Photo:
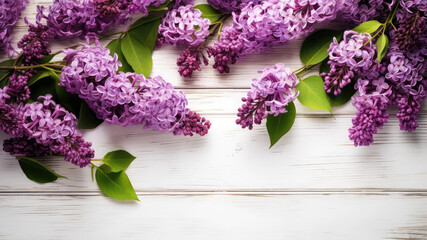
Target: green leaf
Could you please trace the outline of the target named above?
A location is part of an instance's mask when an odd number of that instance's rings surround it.
[[[380,62],[381,62],[382,58],[386,55],[389,43],[389,40],[387,36],[383,33],[378,39],[376,43],[377,51],[377,61]]]
[[[53,78],[49,77],[45,77],[32,84],[30,87],[30,99],[36,102],[39,96],[44,96],[48,94],[52,95],[54,101],[58,103],[58,99],[57,97],[55,88],[56,86],[56,82]]]
[[[152,68],[152,51],[145,45],[139,41],[131,34],[127,34],[122,40],[121,45],[122,51],[126,59],[136,73],[141,74],[147,77],[150,75]]]
[[[352,96],[356,93],[356,90],[354,88],[354,84],[352,81],[351,83],[347,85],[341,90],[341,94],[337,95],[332,94],[334,93],[328,94],[328,95],[330,99],[331,103],[332,106],[334,107],[343,105],[351,100]]]
[[[98,167],[95,174],[95,178],[100,189],[105,195],[115,199],[122,200],[139,200],[131,183],[128,177],[124,171],[116,172],[111,172],[111,168],[106,165],[101,165],[103,166]]]
[[[346,103],[351,100],[352,96],[357,92],[354,88],[354,81],[351,82],[351,83],[347,85],[341,90],[341,94],[335,96],[332,92],[328,94],[331,104],[332,107],[340,106]],[[320,66],[320,73],[324,73],[325,72],[329,73],[330,71],[330,67],[326,60],[325,59]]]
[[[65,178],[62,176],[57,174],[53,171],[36,160],[28,157],[17,157],[17,159],[21,168],[26,176],[31,180],[40,183],[46,183],[55,181],[58,178]]]
[[[118,59],[121,63],[122,65],[123,66],[119,67],[118,71],[129,72],[133,72],[133,70],[132,68],[126,60],[126,59],[121,49],[121,40],[119,39],[114,39],[116,40],[112,40],[106,47],[107,48],[110,50],[110,55],[113,56],[115,52],[116,53],[118,57]]]
[[[329,30],[323,29],[325,30],[320,30],[315,32],[305,39],[300,52],[300,57],[301,61],[307,65],[313,65],[317,64],[321,62],[328,57],[329,53],[328,52],[329,47],[332,42],[334,37],[339,41],[343,35],[343,31],[337,31]]]
[[[270,115],[267,116],[267,121],[266,125],[270,140],[271,143],[270,148],[274,146],[292,127],[294,123],[296,116],[296,111],[295,106],[293,102],[291,102],[287,105],[286,109],[287,111],[288,112],[279,114],[278,116]]]
[[[157,20],[161,20],[161,17],[159,15],[155,14],[149,14],[148,16],[144,17],[142,17],[134,22],[134,23],[130,25],[129,29],[133,29],[143,25]]]
[[[369,21],[362,23],[358,26],[353,29],[353,31],[355,31],[359,33],[372,33],[376,31],[382,24],[379,22],[375,20],[370,20],[372,21]]]
[[[58,54],[50,54],[52,55],[48,55],[41,58],[40,62],[41,64],[48,63]]]
[[[9,69],[0,69],[0,77],[1,83],[5,83],[7,81],[5,80],[10,74],[11,76],[12,71]],[[0,66],[13,66],[15,59],[9,59],[0,63]],[[5,85],[1,85],[2,88]]]
[[[77,94],[72,94],[66,91],[65,87],[60,86],[56,84],[55,87],[56,94],[59,102],[61,106],[62,106],[66,109],[71,112],[77,117],[79,117],[80,112],[81,108],[80,107],[83,100],[79,98]]]
[[[122,170],[126,170],[136,157],[132,155],[126,151],[122,150],[116,150],[118,151],[113,151],[106,154],[103,159],[103,162],[110,167],[112,172],[117,172]]]
[[[88,105],[85,101],[81,101],[80,111],[78,121],[77,127],[80,129],[93,129],[100,125],[103,121],[103,120],[97,118],[95,113],[94,112]]]
[[[35,75],[28,81],[28,86],[31,86],[32,85],[41,79],[51,76],[51,72],[47,70],[41,69],[39,69]]]
[[[327,94],[323,87],[324,87],[324,83],[322,78],[318,75],[312,75],[299,82],[296,88],[297,91],[299,91],[298,99],[303,105],[312,109],[319,110],[325,110],[332,113],[331,105]]]
[[[151,52],[151,54],[154,49],[158,33],[158,29],[161,22],[161,19],[157,16],[148,15],[146,18],[143,25],[136,27],[128,32],[128,35],[131,35],[131,37],[137,40],[148,48],[149,48]]]
[[[211,24],[212,24],[222,17],[224,14],[210,6],[209,4],[200,4],[193,7],[195,9],[199,9],[202,13],[202,18],[206,18],[210,20]]]

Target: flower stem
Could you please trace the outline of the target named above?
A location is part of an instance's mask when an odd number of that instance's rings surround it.
[[[64,66],[65,65],[57,64],[39,64],[39,65],[21,66],[0,66],[0,69],[13,70],[21,70],[25,69],[40,68],[50,67],[55,68],[63,68]]]

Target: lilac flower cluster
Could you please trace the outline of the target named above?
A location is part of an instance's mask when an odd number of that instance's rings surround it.
[[[380,21],[385,20],[396,0],[343,0],[339,16],[339,20],[343,20],[353,26],[358,25],[364,22],[371,20],[376,19]]]
[[[396,105],[399,110],[396,115],[400,122],[401,129],[412,133],[418,126],[417,120],[421,105],[427,94],[427,80],[425,76],[427,65],[427,33],[426,18],[417,6],[424,6],[420,1],[401,1],[402,8],[397,10],[396,17],[397,21],[393,24],[398,28],[389,32],[390,43],[386,57],[379,64],[375,59],[375,48],[369,34],[358,34],[351,31],[346,31],[343,40],[338,44],[335,38],[329,49],[329,63],[331,67],[331,72],[322,75],[325,79],[325,90],[336,95],[340,93],[342,88],[354,79],[358,79],[355,86],[360,95],[353,98],[353,104],[358,111],[352,122],[353,126],[349,130],[349,138],[354,141],[355,146],[370,145],[374,140],[373,136],[387,121],[389,115],[386,111],[388,106]]]
[[[208,65],[208,60],[199,50],[191,51],[190,49],[186,49],[181,53],[179,58],[177,60],[177,65],[181,67],[179,68],[178,72],[179,72],[181,76],[187,77],[191,77],[194,70],[195,71],[196,70],[201,71],[201,66],[200,68],[202,61],[203,58],[203,64]]]
[[[15,105],[8,103],[11,97],[6,94],[7,88],[0,90],[0,111],[8,110],[9,112],[1,115],[0,122],[1,129],[14,138],[4,141],[4,150],[16,156],[39,156],[64,155],[66,160],[78,166],[83,167],[89,164],[94,155],[94,151],[91,148],[91,143],[84,141],[81,135],[76,128],[76,117],[52,100],[52,96],[48,95],[39,97],[37,102],[26,104]]]
[[[159,34],[157,44],[159,47],[165,43],[187,48],[180,54],[180,56],[177,60],[177,65],[180,67],[178,71],[182,77],[191,77],[194,70],[202,71],[201,70],[202,59],[206,66],[208,63],[208,59],[204,57],[203,53],[201,51],[200,45],[205,42],[206,38],[210,33],[209,28],[211,23],[209,19],[203,18],[200,9],[194,9],[192,5],[184,5],[167,13],[160,26],[159,27]]]
[[[299,83],[298,77],[287,67],[282,64],[277,64],[273,66],[268,67],[261,71],[260,72],[262,77],[253,79],[251,89],[248,93],[246,98],[241,98],[244,103],[238,111],[236,123],[242,126],[242,128],[247,128],[252,129],[254,124],[261,124],[262,120],[266,118],[270,114],[277,116],[278,114],[287,112],[286,106],[297,98],[299,92],[292,92]]]
[[[22,49],[21,56],[21,65],[24,66],[38,64],[42,58],[50,53],[47,40],[51,37],[51,31],[49,31],[47,27],[40,24],[34,25],[31,24],[26,21],[29,27],[29,33],[23,36],[21,40],[18,43],[18,47]],[[23,102],[30,98],[30,92],[29,88],[27,84],[29,79],[35,75],[36,71],[35,69],[24,69],[26,70],[15,71],[9,78],[10,85],[9,83],[8,93],[15,101],[19,102]]]
[[[184,47],[191,46],[198,46],[204,42],[209,33],[210,20],[202,17],[202,12],[197,9],[193,9],[193,5],[189,5],[185,6],[182,6],[167,13],[159,27],[159,33],[165,40],[165,42],[173,45],[184,46]]]
[[[214,8],[222,12],[222,13],[229,14],[233,12],[239,11],[241,9],[247,4],[251,2],[256,5],[257,4],[261,1],[255,0],[256,1],[244,0],[207,0],[208,4],[212,6]]]
[[[350,83],[352,79],[355,75],[359,75],[370,70],[375,63],[374,59],[376,48],[372,41],[370,41],[371,35],[367,33],[361,33],[359,34],[353,31],[344,31],[343,40],[339,44],[335,37],[329,48],[329,59],[328,63],[332,69],[329,73],[323,73],[322,76],[325,80],[324,89],[329,93],[336,95],[340,94],[343,87]]]
[[[166,0],[56,0],[47,9],[41,6],[38,7],[37,20],[39,23],[44,18],[48,27],[55,35],[55,39],[67,39],[77,37],[84,37],[89,33],[99,34],[105,32],[109,27],[127,22],[130,18],[130,14],[137,13],[142,13],[144,16],[149,14],[147,7],[150,5],[158,6]]]
[[[116,72],[121,63],[117,59],[117,55],[110,56],[110,51],[102,46],[96,41],[96,47],[86,45],[80,50],[69,49],[64,51],[67,55],[64,60],[68,61],[68,65],[64,67],[60,85],[65,87],[68,92],[78,94],[95,112],[98,118],[102,119],[109,123],[123,126],[132,125],[142,125],[146,128],[162,131],[168,131],[177,134],[192,135],[193,132],[202,135],[206,134],[210,126],[210,122],[187,109],[188,104],[183,92],[175,90],[171,84],[166,82],[160,77],[149,78],[133,73]]]
[[[25,9],[28,2],[28,0],[12,0],[14,1],[6,0],[0,0],[0,50],[5,50],[8,54],[10,58],[16,52],[11,44],[12,37],[12,33],[15,25],[18,21],[22,11]]]
[[[241,10],[239,14],[233,13],[233,24],[231,28],[224,28],[220,40],[208,49],[210,55],[215,58],[215,63],[214,67],[221,72],[229,72],[228,64],[236,61],[236,59],[249,54],[259,53],[270,47],[284,44],[293,39],[299,38],[314,30],[316,24],[335,19],[341,0],[314,0],[310,1],[274,0],[266,0],[257,5],[253,3],[248,4]],[[234,43],[232,47],[229,43]]]

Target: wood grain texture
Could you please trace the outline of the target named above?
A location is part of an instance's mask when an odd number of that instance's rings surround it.
[[[298,117],[292,130],[272,150],[268,149],[269,140],[264,126],[259,126],[252,131],[244,130],[234,124],[234,115],[213,115],[209,117],[214,124],[209,134],[203,137],[170,136],[172,134],[143,130],[137,126],[125,128],[103,124],[95,130],[85,132],[85,139],[92,142],[99,158],[110,150],[125,149],[138,157],[127,171],[136,189],[142,191],[186,190],[193,191],[270,190],[275,191],[280,190],[353,189],[423,189],[427,190],[427,162],[425,157],[427,153],[427,122],[423,119],[416,135],[399,131],[398,122],[394,119],[376,135],[376,143],[370,147],[354,147],[348,137],[347,129],[351,124],[351,118],[343,116],[338,118],[305,116]],[[69,177],[50,184],[38,185],[31,182],[21,173],[17,161],[1,152],[0,173],[1,190],[8,191],[12,190],[29,191],[39,190],[48,191],[93,191],[98,189],[90,180],[90,168],[80,169],[61,160],[50,162],[51,167],[58,170],[58,173]]]
[[[204,66],[202,72],[195,73],[193,78],[181,78],[177,72],[176,59],[182,50],[169,46],[156,49],[153,56],[154,66],[152,75],[160,75],[186,93],[191,108],[213,121],[211,132],[205,137],[185,137],[145,130],[137,126],[125,128],[103,124],[95,130],[84,131],[84,138],[92,142],[98,158],[111,150],[124,149],[138,157],[127,172],[142,201],[137,203],[119,202],[103,197],[95,183],[91,182],[89,168],[81,169],[60,159],[47,159],[46,164],[68,178],[49,184],[37,184],[26,179],[15,159],[4,152],[0,152],[0,239],[170,239],[269,239],[369,240],[394,239],[427,239],[427,109],[424,105],[416,134],[399,131],[397,118],[392,117],[384,129],[379,131],[372,146],[355,148],[346,136],[356,109],[350,104],[334,109],[333,116],[323,111],[314,111],[297,103],[297,118],[293,129],[272,149],[268,151],[268,136],[264,125],[256,126],[253,131],[243,130],[234,123],[236,111],[250,86],[251,79],[258,77],[257,70],[281,61],[292,69],[300,68],[299,49],[304,40],[296,40],[285,46],[274,48],[264,54],[246,57],[233,66],[230,74],[220,75],[210,66]],[[49,5],[53,0],[32,0],[23,15],[34,23],[37,4]],[[51,44],[51,50],[57,51],[82,41],[77,39]],[[20,20],[14,34],[15,44],[26,32],[28,27]],[[104,47],[112,38],[101,41]],[[118,32],[123,27],[118,27],[111,32]],[[8,56],[0,55],[0,62]],[[0,134],[0,141],[7,137]],[[315,68],[310,74],[317,73]]]
[[[140,203],[118,203],[100,196],[86,195],[74,195],[66,196],[56,195],[40,196],[24,195],[0,196],[1,211],[0,238],[5,239],[132,239],[157,240],[161,239],[218,240],[233,240],[238,239],[257,240],[261,239],[278,240],[289,239],[310,240],[314,239],[343,240],[427,239],[426,210],[427,199],[424,195],[414,194],[331,194],[327,193],[311,194],[235,194],[231,195],[194,193],[196,194],[142,194]]]

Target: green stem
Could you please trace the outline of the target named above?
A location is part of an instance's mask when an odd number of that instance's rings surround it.
[[[0,66],[0,69],[13,70],[21,70],[25,69],[40,68],[50,67],[55,68],[63,68],[64,66],[65,65],[55,64],[39,64],[39,65],[21,66],[17,67],[19,66]]]
[[[91,166],[95,167],[95,168],[99,169],[99,167],[91,162],[90,161]],[[93,160],[94,159],[90,160],[93,161]]]
[[[7,79],[7,78],[9,74],[10,73],[5,74],[0,80],[0,82],[1,82],[6,79]]]
[[[314,64],[316,65],[305,65],[299,69],[293,72],[298,78],[299,78],[309,71],[312,68],[317,65],[319,64]]]
[[[21,52],[15,60],[13,64],[13,66],[16,66],[18,62],[22,57],[23,56],[23,52]]]

